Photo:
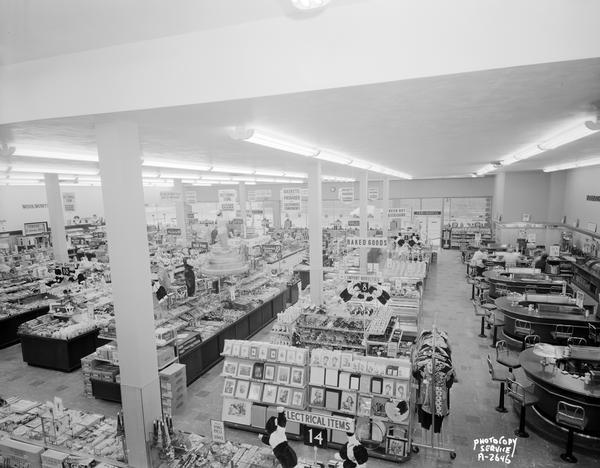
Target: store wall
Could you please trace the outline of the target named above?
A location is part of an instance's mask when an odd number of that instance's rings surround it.
[[[523,214],[530,214],[532,222],[543,222],[548,221],[548,202],[550,182],[550,175],[539,171],[529,171],[527,172],[509,172],[505,173],[504,193],[504,199],[502,205],[502,218],[503,222],[510,222],[521,221]]]
[[[585,229],[588,222],[597,223],[600,227],[600,202],[589,201],[585,199],[587,195],[600,195],[600,167],[589,167],[565,171],[565,192],[564,203],[568,224],[574,224],[578,218],[580,222],[579,227]]]

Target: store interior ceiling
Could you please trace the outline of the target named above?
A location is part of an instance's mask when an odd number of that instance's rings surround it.
[[[415,179],[457,177],[468,177],[489,163],[501,160],[560,131],[575,121],[596,120],[600,101],[600,58],[547,63],[264,97],[99,115],[89,115],[0,125],[0,141],[16,148],[16,154],[30,149],[79,154],[97,154],[94,126],[97,119],[124,118],[138,122],[143,156],[171,160],[306,173],[306,157],[247,143],[231,138],[232,128],[258,129],[318,148],[323,148],[407,173]],[[265,19],[276,16],[296,14],[286,1],[267,0],[182,1],[175,10],[166,3],[154,0],[142,11],[134,10],[135,3],[92,1],[80,6],[68,0],[57,0],[49,4],[35,0],[27,16],[27,27],[17,28],[0,18],[0,65],[136,41]],[[551,165],[600,156],[600,131],[587,137],[491,172],[540,170]],[[360,169],[323,162],[323,174],[358,178]],[[331,2],[330,8],[342,7],[346,2]],[[2,164],[9,158],[0,155],[0,171]],[[382,174],[371,173],[370,178],[381,178]],[[138,22],[129,20],[137,14]],[[349,0],[356,4],[366,0]]]

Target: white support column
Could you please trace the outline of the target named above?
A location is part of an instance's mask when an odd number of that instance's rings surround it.
[[[242,237],[245,238],[247,237],[247,210],[246,212],[247,199],[246,186],[244,182],[240,182],[239,185],[238,191],[241,217],[243,221],[242,228]]]
[[[177,226],[181,231],[181,239],[184,246],[188,246],[187,231],[187,218],[185,206],[185,194],[183,189],[183,185],[181,179],[174,179],[174,191],[180,194],[180,198],[175,201],[175,206]]]
[[[318,305],[322,304],[323,285],[323,261],[322,252],[323,248],[322,233],[322,195],[321,164],[320,160],[309,163],[308,172],[308,213],[309,247],[310,281],[310,295],[312,304]]]
[[[368,237],[368,225],[367,227],[368,219],[368,171],[364,170],[360,175],[359,186],[359,198],[360,208],[359,212],[360,216],[360,237]],[[360,273],[366,275],[368,270],[367,259],[368,249],[364,248],[360,248]]]
[[[96,123],[96,134],[105,213],[119,354],[121,382],[121,392],[128,451],[128,465],[138,468],[152,466],[148,447],[153,421],[161,416],[161,402],[154,332],[154,319],[149,256],[142,181],[141,152],[137,126],[134,122],[116,121],[104,121]]]
[[[56,262],[65,263],[69,261],[65,227],[63,201],[59,183],[59,179],[57,174],[45,174],[45,186],[48,208],[54,258]]]
[[[390,182],[389,177],[385,176],[383,180],[382,199],[382,208],[383,214],[382,218],[383,228],[383,236],[387,239],[389,235],[389,219],[390,197]]]

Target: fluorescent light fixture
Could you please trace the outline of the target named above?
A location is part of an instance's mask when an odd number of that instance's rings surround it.
[[[75,181],[77,180],[77,176],[75,175],[66,175],[62,174],[58,176],[60,182],[61,181]]]
[[[356,168],[367,170],[371,169],[374,165],[370,163],[359,159],[355,159],[350,162],[349,165]]]
[[[196,186],[202,186],[207,187],[212,186],[212,183],[206,182],[193,181],[191,184],[191,185]]]
[[[322,8],[326,6],[331,0],[291,0],[292,5],[299,10],[303,10],[303,11]]]
[[[491,164],[489,164],[485,166],[477,171],[476,170],[476,175],[479,176],[485,175],[486,174],[496,169],[496,166]]]
[[[247,142],[280,150],[304,156],[313,157],[318,153],[318,149],[290,141],[287,138],[268,134],[257,130],[250,130],[247,132],[250,136],[241,139]]]
[[[98,182],[60,182],[60,186],[69,187],[100,187],[102,183]]]
[[[404,173],[400,171],[392,170],[386,170],[385,174],[398,178],[399,178],[410,180],[414,178],[411,175]]]
[[[241,176],[232,176],[231,179],[232,181],[245,182],[253,182],[256,180],[255,177]]]
[[[323,175],[321,180],[328,182],[355,182],[355,178],[343,177],[327,175]]]
[[[13,186],[45,186],[44,182],[39,181],[35,180],[7,180],[3,181],[0,181],[0,185]]]
[[[301,184],[305,183],[305,181],[297,179],[275,179],[274,182],[277,183],[281,183],[285,184],[288,183],[297,184]]]
[[[600,157],[576,161],[556,165],[547,167],[542,170],[545,172],[552,172],[565,170],[583,167],[587,167],[591,166],[600,165]]]
[[[577,140],[588,136],[597,132],[597,130],[590,129],[583,121],[578,124],[565,129],[559,132],[554,136],[543,141],[538,146],[543,150],[550,150]]]
[[[5,174],[7,178],[9,178],[13,180],[33,180],[31,179],[39,180],[43,180],[44,178],[44,174],[40,173],[22,173],[12,172],[12,171]]]
[[[64,174],[69,174],[94,175],[98,174],[99,170],[91,166],[53,165],[42,165],[38,163],[32,164],[28,163],[16,162],[12,164],[12,170],[19,172],[47,173]]]
[[[511,155],[503,160],[502,161],[502,166],[508,166],[519,161],[525,160],[537,155],[545,151],[545,150],[536,145],[533,145],[522,149]]]
[[[101,182],[101,178],[97,176],[78,176],[77,179],[78,181],[83,182]]]
[[[216,181],[229,180],[233,180],[231,176],[221,175],[204,174],[201,176],[201,180],[212,180]]]
[[[207,171],[211,169],[211,165],[208,164],[168,160],[164,160],[150,159],[144,158],[142,165],[144,166],[164,168],[185,170],[198,171]]]
[[[283,171],[281,171],[260,169],[259,170],[255,170],[253,173],[257,175],[265,176],[282,177],[286,176],[286,173]]]
[[[190,173],[186,173],[166,172],[160,171],[159,176],[159,178],[164,179],[201,179],[202,176],[200,174]]]
[[[43,150],[32,148],[17,146],[14,157],[35,158],[66,160],[88,162],[98,162],[98,155],[93,153],[71,153],[60,150]]]
[[[223,166],[212,166],[211,172],[217,172],[231,174],[229,173],[245,174],[249,174],[249,175],[254,173],[254,169],[246,167]]]
[[[338,164],[347,165],[351,163],[352,159],[347,156],[325,150],[323,150],[316,155],[315,158],[325,161]]]

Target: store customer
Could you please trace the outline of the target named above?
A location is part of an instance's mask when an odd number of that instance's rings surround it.
[[[505,268],[515,267],[517,263],[517,262],[520,258],[520,254],[517,252],[511,247],[509,247],[505,253],[503,255],[503,259],[505,263]]]
[[[184,257],[183,261],[184,269],[184,277],[186,285],[188,298],[194,296],[195,292],[196,283],[196,279],[193,267],[188,264],[188,259]]]
[[[258,438],[265,444],[271,447],[275,456],[283,468],[292,468],[296,466],[298,462],[296,452],[289,446],[285,430],[287,420],[285,414],[285,409],[282,407],[277,407],[278,414],[277,419],[273,416],[269,418],[265,427],[267,434],[265,435],[259,435]]]
[[[470,261],[470,266],[475,269],[475,276],[482,276],[486,268],[485,263],[488,257],[487,250],[485,246],[481,246],[478,251],[474,253]]]
[[[534,264],[534,268],[539,269],[540,269],[542,273],[545,272],[546,268],[547,260],[549,255],[545,252],[536,260]]]

